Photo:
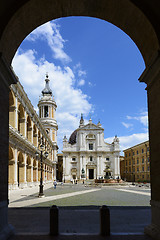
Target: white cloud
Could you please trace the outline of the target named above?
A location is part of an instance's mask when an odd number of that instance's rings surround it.
[[[71,59],[64,51],[64,43],[67,41],[63,39],[59,31],[60,26],[54,22],[47,22],[39,27],[31,33],[30,33],[26,39],[26,40],[31,41],[35,41],[38,39],[42,39],[40,40],[46,41],[52,52],[54,58],[57,59],[61,60],[62,62],[66,62],[66,63],[71,61]]]
[[[69,135],[74,129],[78,127],[81,112],[86,115],[93,110],[93,106],[89,102],[89,97],[83,93],[80,89],[75,89],[73,86],[75,81],[75,75],[70,67],[61,67],[47,61],[43,58],[37,62],[35,56],[36,52],[32,50],[27,50],[29,51],[23,52],[19,51],[15,56],[12,63],[14,69],[28,96],[35,108],[35,110],[39,99],[39,95],[41,95],[41,92],[44,87],[45,83],[44,81],[46,72],[49,72],[50,86],[53,91],[53,94],[58,107],[57,106],[56,118],[59,126],[58,135],[59,138],[58,143],[62,147],[62,141],[64,134]]]
[[[82,76],[86,76],[86,71],[80,70],[78,72],[78,76],[81,77]]]
[[[147,112],[143,112],[139,114],[141,115],[137,117],[136,115],[136,117],[128,116],[127,117],[128,120],[136,120],[143,124],[145,127],[148,127],[148,113]]]
[[[133,127],[133,124],[129,123],[122,122],[122,125],[128,129],[128,128]]]
[[[78,86],[83,86],[85,84],[85,80],[83,79],[82,79],[78,82]]]
[[[118,136],[118,137],[120,141],[120,147],[121,151],[122,151],[133,146],[145,141],[147,141],[149,139],[148,132],[144,133],[137,133],[127,136]],[[106,138],[105,141],[111,143],[112,143],[114,137],[109,137],[111,138]]]
[[[96,85],[96,84],[89,81],[88,84],[90,87],[95,87]]]

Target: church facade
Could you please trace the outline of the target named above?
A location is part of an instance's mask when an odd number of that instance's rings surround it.
[[[99,122],[97,125],[93,123],[91,119],[89,120],[88,124],[84,124],[83,116],[81,115],[80,123],[79,128],[74,131],[70,137],[69,142],[65,135],[63,142],[63,181],[70,181],[75,180],[79,181],[91,179],[105,179],[111,178],[115,179],[120,178],[120,159],[119,140],[116,135],[113,140],[112,144],[106,143],[104,140],[104,130]]]

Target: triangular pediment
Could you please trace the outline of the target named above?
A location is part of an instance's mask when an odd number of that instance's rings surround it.
[[[78,129],[81,130],[105,130],[103,128],[96,125],[92,123],[90,123]]]

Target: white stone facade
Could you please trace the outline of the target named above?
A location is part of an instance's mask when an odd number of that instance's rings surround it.
[[[115,178],[120,178],[120,162],[119,157],[120,153],[119,148],[119,140],[116,135],[113,140],[112,144],[109,144],[104,141],[104,130],[99,122],[97,125],[92,123],[92,120],[90,119],[88,124],[84,125],[83,117],[81,117],[80,124],[79,128],[73,132],[68,142],[67,137],[64,137],[63,142],[63,180],[65,181],[78,180],[89,179]]]

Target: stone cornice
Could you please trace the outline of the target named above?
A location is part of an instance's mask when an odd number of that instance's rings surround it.
[[[61,152],[65,154],[66,153],[75,153],[80,154],[78,153],[83,154],[81,153],[88,154],[111,154],[118,153],[121,151],[104,151],[106,150],[102,151],[103,150],[99,151],[89,151],[85,150],[87,151],[81,150],[83,151],[76,151],[75,149],[75,152],[72,148],[72,152],[69,148],[69,150],[64,150]]]
[[[146,87],[147,91],[158,79],[159,82],[160,76],[160,52],[159,50],[153,58],[150,65],[146,68],[142,74],[139,79],[140,82],[145,82],[147,85],[147,89]]]
[[[13,84],[17,83],[17,79],[13,71],[9,65],[7,63],[5,59],[2,54],[1,52],[0,55],[0,69],[1,69],[0,73],[0,77],[8,89],[10,85]]]
[[[23,150],[21,151],[27,152],[33,156],[36,157],[35,155],[36,151],[38,151],[40,155],[40,151],[21,134],[17,131],[10,125],[9,128],[9,142],[17,148]],[[50,159],[46,159],[45,158],[44,163],[46,163],[51,166],[56,163],[52,162]]]

